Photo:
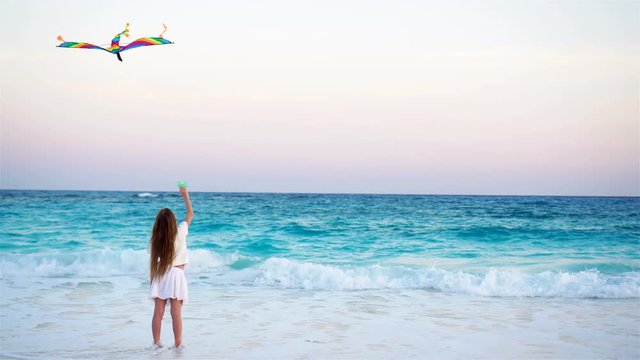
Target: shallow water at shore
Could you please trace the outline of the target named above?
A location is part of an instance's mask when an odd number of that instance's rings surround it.
[[[110,279],[118,284],[115,288],[104,282],[89,279],[76,284],[62,283],[31,298],[20,296],[25,290],[16,285],[3,294],[3,323],[14,325],[3,329],[3,358],[89,358],[106,359],[129,358],[171,359],[178,358],[283,358],[300,359],[347,358],[553,358],[607,358],[636,359],[639,355],[639,305],[637,299],[607,299],[502,298],[455,295],[421,290],[310,291],[235,286],[192,287],[193,300],[183,308],[185,350],[178,352],[169,348],[173,341],[169,311],[165,316],[162,337],[165,348],[159,351],[151,350],[150,319],[153,308],[151,301],[144,299],[148,290],[124,279]]]

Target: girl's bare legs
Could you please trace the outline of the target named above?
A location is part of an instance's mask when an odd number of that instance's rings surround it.
[[[166,302],[167,301],[159,298],[155,298],[155,305],[154,312],[152,320],[152,330],[154,345],[160,345],[161,325],[165,309]]]
[[[171,313],[173,329],[174,336],[175,342],[175,347],[177,348],[181,345],[182,339],[182,321],[181,312],[183,301],[175,299],[171,299]]]

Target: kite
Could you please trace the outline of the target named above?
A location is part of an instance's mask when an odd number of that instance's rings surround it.
[[[63,42],[56,47],[68,48],[89,49],[100,49],[116,55],[119,61],[123,61],[121,57],[120,53],[124,51],[144,46],[172,44],[174,43],[163,38],[163,34],[167,31],[167,26],[163,24],[164,29],[158,37],[146,37],[140,38],[126,45],[122,46],[120,44],[120,38],[123,34],[127,38],[129,35],[129,23],[127,23],[124,30],[120,33],[116,34],[114,38],[111,41],[111,46],[105,47],[82,42],[66,42],[60,34],[57,39]]]

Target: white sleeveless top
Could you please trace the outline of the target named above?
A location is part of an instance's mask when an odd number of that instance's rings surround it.
[[[175,266],[189,263],[189,258],[187,248],[187,242],[186,238],[188,234],[188,226],[187,222],[183,221],[178,226],[178,231],[175,240],[174,244],[175,252],[175,256],[173,261],[172,266]]]

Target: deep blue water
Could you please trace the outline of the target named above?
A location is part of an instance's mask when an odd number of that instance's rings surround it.
[[[452,281],[463,288],[466,280],[487,287],[487,280],[505,288],[535,286],[552,281],[554,286],[530,295],[562,294],[563,280],[580,292],[581,281],[595,282],[590,290],[581,295],[599,297],[602,285],[611,296],[637,296],[640,278],[640,197],[454,196],[303,194],[191,193],[196,214],[188,238],[193,272],[216,273],[228,282],[241,281],[260,285],[311,288],[354,289],[374,287],[425,287],[445,291]],[[172,208],[180,219],[184,216],[184,204],[177,193],[42,191],[0,191],[2,277],[14,276],[16,269],[40,276],[75,276],[92,273],[92,266],[112,274],[144,273],[147,242],[156,212],[163,207]]]

